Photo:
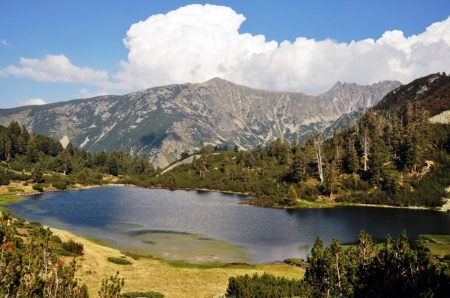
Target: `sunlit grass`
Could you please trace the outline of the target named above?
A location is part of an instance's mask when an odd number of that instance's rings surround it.
[[[442,258],[443,257],[448,254],[450,254],[450,235],[431,235],[428,234],[424,235],[420,235],[424,238],[426,247],[429,248],[432,254]]]
[[[301,268],[282,264],[267,264],[247,265],[242,263],[234,264],[227,264],[216,262],[197,264],[190,264],[184,261],[172,261],[156,259],[149,257],[141,257],[137,260],[133,260],[131,265],[123,266],[108,262],[106,256],[123,258],[124,254],[116,249],[99,245],[90,240],[84,239],[62,230],[52,229],[64,241],[71,239],[84,244],[84,255],[76,258],[78,268],[77,275],[81,284],[86,283],[89,289],[89,295],[96,298],[103,279],[113,275],[116,271],[120,271],[120,277],[125,279],[125,285],[122,292],[137,292],[156,291],[162,293],[167,297],[210,297],[225,292],[228,285],[229,277],[248,274],[252,275],[256,273],[261,275],[265,272],[281,277],[302,279],[305,271]],[[72,258],[64,257],[65,262],[70,262]]]

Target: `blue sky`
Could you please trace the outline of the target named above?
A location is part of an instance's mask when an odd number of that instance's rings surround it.
[[[0,108],[10,108],[29,103],[49,103],[104,94],[122,94],[160,85],[189,82],[203,82],[217,75],[236,83],[262,89],[294,91],[316,94],[326,91],[337,81],[370,84],[381,80],[396,79],[406,83],[418,77],[434,72],[450,71],[450,16],[450,0],[418,1],[414,0],[378,1],[202,1],[198,2],[182,1],[39,1],[8,0],[0,2]]]

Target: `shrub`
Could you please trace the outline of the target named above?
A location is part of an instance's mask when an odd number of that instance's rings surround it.
[[[164,295],[158,292],[150,291],[148,292],[129,292],[121,294],[121,297],[124,298],[136,298],[140,297],[153,298],[163,298],[164,296]]]
[[[42,224],[40,222],[34,221],[32,221],[28,223],[28,227],[31,228],[42,228]]]
[[[24,227],[25,225],[25,220],[23,219],[17,219],[17,220],[13,222],[13,226],[18,227]]]
[[[54,187],[59,190],[65,190],[67,188],[67,184],[66,181],[62,180],[57,180],[52,182],[53,187]]]
[[[232,277],[230,277],[226,295],[228,297],[259,297],[263,298],[276,297],[283,297],[304,296],[305,292],[304,284],[296,280],[290,280],[283,277],[276,277],[270,274],[265,273],[261,276],[259,276],[255,273],[252,277],[248,275]]]
[[[63,248],[67,251],[68,251],[77,255],[82,255],[83,253],[84,247],[82,243],[76,242],[71,239],[69,241],[65,242],[62,243],[62,248]]]
[[[133,264],[131,262],[127,260],[122,258],[113,257],[109,257],[106,259],[110,262],[121,265],[129,265]]]
[[[62,242],[61,238],[59,236],[55,235],[53,235],[53,240],[56,244],[57,243],[61,244]]]
[[[301,258],[287,258],[289,259],[285,259],[284,262],[291,265],[298,266],[307,266],[307,262],[305,262],[305,260]]]
[[[304,200],[312,201],[316,201],[318,198],[319,192],[317,188],[311,185],[306,184],[302,184],[301,189],[300,187],[299,197]]]
[[[10,181],[10,177],[8,172],[2,169],[0,169],[0,185],[9,185]]]
[[[273,207],[275,205],[284,205],[284,200],[281,196],[271,195],[261,195],[263,196],[257,198],[253,198],[248,201],[249,204],[253,206],[269,207]]]
[[[39,192],[44,192],[44,188],[40,185],[36,184],[32,186],[33,190],[35,190]]]

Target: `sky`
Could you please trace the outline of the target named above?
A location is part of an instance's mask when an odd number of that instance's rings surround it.
[[[218,77],[246,86],[268,90],[301,92],[315,96],[328,90],[338,81],[368,85],[385,80],[398,80],[405,84],[419,77],[438,72],[450,72],[450,0],[407,0],[347,1],[322,0],[198,1],[104,0],[90,1],[85,0],[71,1],[49,0],[44,1],[2,0],[0,4],[0,109],[57,102],[108,94],[125,94],[157,86],[182,83],[199,83]]]

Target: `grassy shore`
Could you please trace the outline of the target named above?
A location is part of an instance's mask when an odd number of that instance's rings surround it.
[[[290,278],[301,279],[304,274],[304,269],[283,264],[235,265],[224,265],[219,263],[194,265],[179,261],[168,261],[156,259],[149,257],[141,257],[137,260],[125,255],[118,250],[100,245],[66,231],[52,228],[53,233],[57,234],[64,242],[71,239],[84,245],[84,255],[76,258],[77,264],[77,277],[88,286],[90,296],[96,297],[101,284],[101,280],[110,276],[119,271],[121,277],[125,279],[125,285],[122,292],[135,291],[155,291],[163,293],[167,297],[212,297],[217,294],[226,292],[229,277],[233,276],[267,272],[279,276]],[[124,258],[130,261],[132,265],[118,265],[107,261],[108,257]],[[72,258],[65,258],[68,263]]]

